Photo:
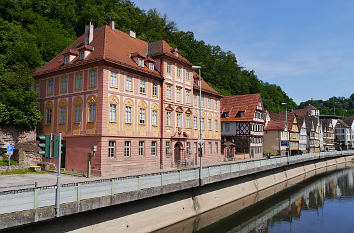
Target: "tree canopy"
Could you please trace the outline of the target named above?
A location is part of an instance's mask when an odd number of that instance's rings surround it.
[[[314,106],[320,110],[321,115],[327,115],[348,116],[353,116],[354,114],[354,92],[349,98],[341,97],[332,97],[327,100],[310,100],[300,103],[299,107],[304,107],[310,104]]]
[[[0,0],[0,7],[0,109],[0,125],[13,124],[29,128],[33,128],[41,121],[35,94],[30,88],[32,80],[30,74],[58,54],[78,37],[84,33],[85,24],[92,20],[96,27],[107,24],[110,20],[114,20],[118,29],[123,31],[132,30],[136,31],[138,37],[149,42],[164,39],[173,47],[177,47],[182,55],[195,65],[201,65],[203,69],[202,77],[222,95],[229,95],[261,93],[265,107],[272,112],[282,111],[281,102],[287,102],[289,108],[295,108],[296,104],[279,86],[260,81],[253,70],[248,70],[238,64],[235,54],[230,51],[224,51],[220,46],[207,44],[202,40],[195,40],[193,32],[178,31],[175,22],[168,20],[166,15],[161,15],[155,8],[147,11],[141,9],[129,1],[115,0]]]

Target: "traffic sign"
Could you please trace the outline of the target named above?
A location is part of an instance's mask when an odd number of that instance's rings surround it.
[[[13,146],[9,145],[11,146],[7,146],[7,152],[13,152]]]

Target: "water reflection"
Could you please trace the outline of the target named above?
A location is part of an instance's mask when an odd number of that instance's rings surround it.
[[[354,167],[348,169],[332,172],[321,177],[313,178],[302,183],[289,190],[260,202],[246,209],[232,214],[207,226],[192,227],[193,230],[185,230],[190,227],[178,227],[185,232],[197,232],[201,233],[218,232],[240,232],[244,233],[275,232],[354,232],[354,220],[353,216],[354,208],[354,198],[353,175]],[[205,221],[202,216],[193,220],[189,220],[189,224],[195,224],[201,221]],[[210,220],[215,217],[218,213],[214,211],[214,214],[209,214],[208,219]],[[172,232],[173,227],[169,229],[161,232]]]

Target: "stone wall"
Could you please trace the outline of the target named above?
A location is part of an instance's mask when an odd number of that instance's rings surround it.
[[[27,131],[17,127],[5,126],[0,126],[0,154],[6,153],[7,145],[14,145],[14,152],[10,159],[20,162],[15,168],[24,168],[28,167],[32,165],[36,165],[42,161],[42,157],[38,153],[39,148],[38,148],[36,140],[36,134],[35,130]]]
[[[9,126],[0,126],[0,149],[4,149],[6,150],[7,145],[14,145],[18,143],[22,143],[36,140],[36,134],[35,130],[29,131],[24,130],[21,128]]]

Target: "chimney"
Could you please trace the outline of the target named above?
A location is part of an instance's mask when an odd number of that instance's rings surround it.
[[[134,31],[130,30],[127,32],[130,37],[136,39],[136,33]]]
[[[85,44],[88,45],[92,42],[93,38],[93,31],[94,29],[93,24],[91,21],[89,24],[85,26]]]
[[[112,21],[110,21],[109,25],[112,31],[114,32],[115,28],[115,23],[112,19]]]

